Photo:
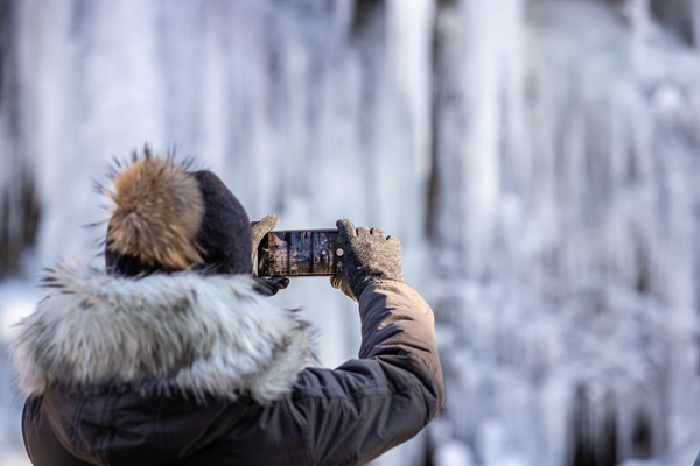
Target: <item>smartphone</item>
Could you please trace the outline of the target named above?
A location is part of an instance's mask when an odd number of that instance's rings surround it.
[[[339,234],[337,229],[313,229],[309,230],[297,230],[275,231],[268,233],[260,242],[257,252],[257,266],[258,276],[282,276],[291,277],[314,276],[329,276],[341,274],[343,265],[343,250],[341,246]]]

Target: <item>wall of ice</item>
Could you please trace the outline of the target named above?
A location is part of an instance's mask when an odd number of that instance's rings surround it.
[[[449,313],[455,350],[445,352],[448,370],[456,382],[460,406],[447,406],[456,438],[488,439],[478,458],[490,465],[509,455],[528,458],[528,464],[611,464],[626,458],[662,458],[663,464],[685,464],[674,455],[686,445],[698,448],[696,395],[698,386],[698,209],[698,53],[655,20],[644,2],[618,2],[614,9],[594,2],[501,2],[462,2],[446,8],[438,29],[438,61],[444,68],[437,86],[436,136],[439,185],[438,237],[453,249],[442,270],[447,278],[467,278],[469,287],[445,281],[444,307],[465,309],[463,313]]]
[[[402,240],[407,281],[427,297],[435,309],[449,399],[442,418],[425,434],[377,462],[383,464],[434,464],[613,465],[636,459],[672,465],[689,465],[700,446],[699,306],[700,130],[700,9],[694,0],[496,0],[214,1],[0,0],[0,279],[0,304],[8,320],[34,296],[27,288],[39,268],[73,253],[94,254],[101,232],[80,227],[105,217],[91,188],[93,177],[103,181],[105,162],[150,142],[157,151],[174,147],[183,155],[193,155],[221,175],[254,218],[275,211],[282,219],[280,228],[332,226],[338,217],[350,217],[358,224],[379,225]],[[301,305],[323,328],[323,359],[332,366],[355,354],[358,334],[351,303],[318,279],[302,279],[277,299]],[[0,441],[16,445],[16,400],[2,403],[13,419]],[[10,382],[8,367],[0,365],[0,381]]]

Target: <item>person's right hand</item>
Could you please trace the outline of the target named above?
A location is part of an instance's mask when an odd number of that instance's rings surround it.
[[[343,250],[343,272],[339,275],[330,278],[331,286],[339,289],[351,298],[357,301],[367,285],[375,281],[393,281],[400,282],[404,281],[401,265],[400,246],[399,240],[391,236],[385,236],[382,229],[375,227],[371,229],[364,227],[355,228],[351,221],[347,219],[341,219],[336,222],[340,237]]]

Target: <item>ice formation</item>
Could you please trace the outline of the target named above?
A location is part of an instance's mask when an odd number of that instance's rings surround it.
[[[0,0],[11,20],[0,49],[0,207],[10,240],[17,242],[23,171],[32,174],[42,218],[35,248],[27,250],[21,275],[30,281],[37,268],[76,252],[90,253],[99,233],[79,226],[104,218],[90,187],[112,155],[124,156],[148,140],[158,151],[174,147],[220,173],[254,218],[274,211],[283,219],[279,228],[332,226],[337,218],[350,217],[358,224],[379,225],[402,240],[407,281],[424,294],[435,307],[449,399],[442,419],[425,435],[376,462],[380,464],[421,464],[428,453],[438,465],[690,464],[700,445],[699,316],[700,150],[700,9],[693,0],[421,0],[185,1],[131,0],[119,1]],[[324,360],[331,366],[354,354],[358,339],[352,305],[317,279],[295,281],[283,298],[304,306],[312,318],[324,322]]]

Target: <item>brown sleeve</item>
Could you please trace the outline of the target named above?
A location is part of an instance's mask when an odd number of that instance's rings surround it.
[[[413,437],[437,415],[445,402],[445,390],[440,362],[435,343],[433,314],[427,303],[413,290],[403,283],[388,282],[369,285],[359,299],[362,328],[362,341],[358,359],[349,361],[336,369],[309,369],[304,372],[292,398],[295,407],[306,422],[308,441],[315,464],[364,464],[395,446]]]

